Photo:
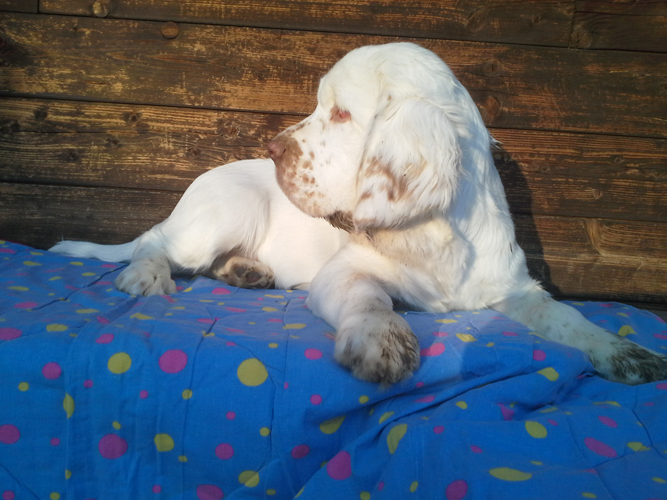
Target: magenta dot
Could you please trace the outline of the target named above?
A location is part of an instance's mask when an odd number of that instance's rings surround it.
[[[42,374],[46,379],[53,380],[59,378],[62,373],[62,369],[58,364],[54,362],[50,362],[45,365],[42,370]]]
[[[447,500],[462,500],[467,493],[468,487],[467,483],[463,480],[457,480],[449,484],[449,485],[446,489],[445,493]]]
[[[214,324],[215,322],[215,320],[211,318],[201,318],[197,320],[197,321],[204,324]]]
[[[667,334],[661,333],[657,333],[653,335],[655,336],[653,337],[663,340],[667,340]]]
[[[424,382],[422,381],[420,381],[415,384],[415,388],[420,388],[424,386]]]
[[[309,454],[310,450],[309,446],[304,444],[302,444],[294,447],[291,452],[291,456],[295,459],[299,459],[303,458]]]
[[[0,253],[14,254],[17,253],[13,250],[9,248],[0,248]]]
[[[197,498],[200,500],[221,500],[224,496],[223,491],[218,487],[214,485],[207,485],[199,485],[196,490]]]
[[[433,395],[428,395],[426,396],[425,396],[416,400],[415,401],[415,402],[420,403],[430,403],[434,401],[435,400],[435,396]]]
[[[311,348],[305,350],[305,357],[310,360],[316,360],[321,358],[322,356],[322,352],[317,349]]]
[[[509,331],[504,331],[501,333],[505,336],[512,337],[517,337],[518,335],[517,333]],[[467,486],[466,484],[466,488],[467,490]],[[453,482],[452,484],[454,484]]]
[[[92,388],[93,386],[93,381],[91,380],[85,380],[83,384],[84,386],[84,388]]]
[[[378,491],[383,491],[384,487],[384,483],[382,480],[378,485]]]
[[[0,340],[12,340],[21,336],[23,331],[15,328],[5,327],[0,329]]]
[[[445,352],[445,344],[437,342],[429,347],[421,350],[420,353],[421,356],[429,357],[430,356],[438,356]]]
[[[18,441],[20,437],[20,433],[17,427],[13,425],[9,424],[4,425],[0,426],[0,443],[9,444],[13,444]]]
[[[236,416],[235,412],[231,411],[229,411],[228,413],[227,411],[226,418],[229,420],[233,420],[237,417]]]
[[[351,465],[351,457],[349,453],[345,451],[341,451],[328,462],[326,467],[328,475],[335,480],[345,480],[352,474]]]
[[[247,310],[247,309],[232,307],[225,307],[225,309],[231,312],[243,313],[248,311]]]
[[[503,418],[503,419],[507,421],[512,419],[514,415],[514,410],[507,408],[502,404],[501,403],[497,403],[500,407]]]
[[[109,324],[110,322],[109,320],[102,316],[97,316],[96,318],[99,323],[102,324]]]
[[[37,306],[39,304],[35,302],[23,302],[15,304],[14,308],[26,309],[33,308]]]
[[[139,397],[142,399],[146,399],[148,396],[148,391],[144,390],[141,390],[139,394]]]
[[[618,424],[612,419],[606,416],[597,416],[600,421],[600,422],[609,427],[613,428],[617,428]]]
[[[100,336],[96,341],[96,343],[101,344],[106,344],[111,343],[114,339],[114,335],[110,333],[105,333]]]
[[[483,452],[481,448],[475,445],[471,445],[470,448],[473,453],[478,453],[478,454]]]
[[[7,490],[3,492],[2,499],[5,500],[14,500],[15,496],[14,492],[10,490]]]
[[[227,289],[222,287],[218,287],[218,288],[213,289],[212,294],[217,295],[224,295],[231,294],[231,291]]]
[[[310,402],[314,405],[318,405],[322,403],[322,397],[319,395],[315,394],[310,397]]]
[[[586,437],[584,443],[590,450],[599,455],[610,458],[614,458],[617,457],[617,452],[611,447],[591,437]]]
[[[224,460],[231,459],[234,454],[233,448],[230,444],[226,443],[222,443],[217,446],[215,450],[215,454],[219,459]]]
[[[445,332],[441,332],[437,331],[439,332],[435,332],[431,333],[435,336],[440,337],[447,337],[448,335],[449,334]]]
[[[58,446],[60,443],[60,439],[58,438],[53,438],[50,440],[50,444],[53,446]]]
[[[158,494],[156,493],[160,493],[162,489],[160,485],[154,485],[152,488],[152,492]]]
[[[657,383],[655,387],[659,390],[667,390],[667,383]]]
[[[544,351],[537,349],[536,348],[533,352],[533,359],[537,361],[542,361],[546,359],[546,354]]]
[[[128,446],[127,442],[119,436],[112,434],[108,434],[101,438],[98,444],[99,453],[100,453],[102,457],[113,460],[119,458],[124,455],[127,450]]]
[[[444,433],[444,426],[438,425],[433,428],[433,432],[436,434],[441,434],[443,431]]]
[[[284,382],[284,389],[288,389],[289,385],[288,382]]]
[[[166,373],[174,374],[183,370],[187,363],[188,358],[186,353],[178,349],[173,349],[165,352],[159,359],[159,367]]]
[[[548,419],[548,424],[549,422],[552,426],[556,426],[560,425],[556,421],[552,419]]]

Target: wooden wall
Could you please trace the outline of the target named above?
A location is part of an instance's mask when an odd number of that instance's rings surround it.
[[[447,62],[475,99],[488,126],[503,146],[495,155],[516,223],[519,242],[528,255],[531,271],[557,295],[667,305],[667,1],[489,0],[228,0],[0,0],[0,237],[46,249],[62,238],[124,243],[169,215],[183,190],[200,173],[231,160],[265,156],[265,143],[280,130],[298,121],[313,109],[319,76],[348,51],[362,45],[409,39],[435,51]]]

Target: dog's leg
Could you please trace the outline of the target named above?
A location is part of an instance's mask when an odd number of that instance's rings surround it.
[[[536,287],[525,295],[509,299],[493,306],[493,308],[528,326],[548,339],[577,348],[588,354],[593,365],[601,376],[610,380],[630,384],[638,384],[667,379],[667,357],[645,348],[627,339],[618,336],[586,320],[582,314],[572,307],[556,301],[540,288]]]
[[[336,336],[335,357],[339,363],[351,370],[356,377],[368,381],[385,384],[391,384],[407,378],[419,367],[420,359],[418,341],[405,320],[393,311],[391,299],[376,280],[363,270],[350,267],[348,259],[338,258],[340,253],[315,276],[311,285],[308,304],[315,314],[323,318],[337,330]]]
[[[275,284],[273,271],[267,266],[258,261],[241,256],[235,255],[215,263],[208,271],[205,276],[226,282],[230,285],[242,288],[257,289],[262,289],[273,288]]]

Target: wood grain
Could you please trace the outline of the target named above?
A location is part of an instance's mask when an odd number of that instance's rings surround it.
[[[5,50],[0,53],[0,95],[29,95],[68,99],[307,114],[314,108],[318,79],[335,61],[356,46],[397,40],[391,37],[331,34],[181,24],[178,37],[169,41],[160,34],[161,23],[72,17],[1,13]],[[478,104],[487,123],[493,127],[590,132],[649,137],[667,137],[667,54],[619,53],[434,40],[423,40],[419,42],[444,57]]]
[[[576,1],[576,11],[574,16],[573,29],[570,41],[570,47],[589,49],[610,49],[631,50],[653,52],[667,52],[667,2],[661,1],[648,1],[630,2],[617,0],[613,1]]]
[[[110,4],[108,18],[139,19],[318,31],[452,39],[555,46],[567,46],[573,9],[572,1],[560,0],[543,1],[537,0],[442,0],[438,1],[410,0],[284,0],[280,1],[250,0],[225,1],[205,0],[188,1],[176,0],[105,0]],[[94,0],[41,0],[41,12],[48,13],[87,16],[93,15],[92,6]]]
[[[39,8],[38,4],[39,0],[0,0],[0,11],[26,12],[27,13],[37,13]]]

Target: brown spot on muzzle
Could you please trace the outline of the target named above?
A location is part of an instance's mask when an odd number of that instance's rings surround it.
[[[296,191],[296,186],[294,182],[296,175],[297,165],[303,153],[296,139],[282,132],[271,142],[280,145],[285,150],[279,155],[271,155],[276,167],[276,178],[279,185],[285,194],[289,197],[290,192]]]

